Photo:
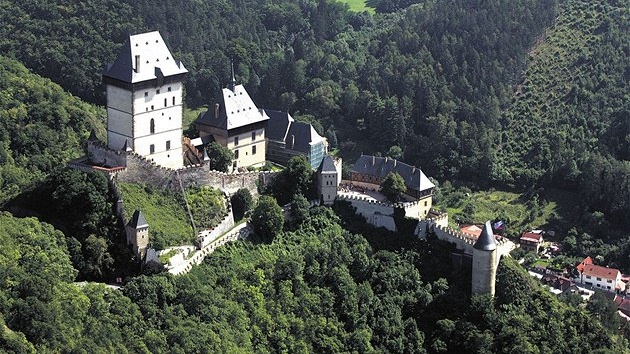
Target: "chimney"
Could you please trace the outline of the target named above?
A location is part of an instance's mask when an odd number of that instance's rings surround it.
[[[412,170],[412,174],[415,174],[416,169],[415,165]]]
[[[140,55],[135,55],[135,72],[138,73],[140,72]]]
[[[396,167],[397,161],[396,159],[393,159],[394,163],[394,167]]]
[[[372,164],[374,167],[375,163],[375,156],[372,156]]]
[[[291,135],[291,149],[294,149],[295,141],[295,135]]]
[[[388,157],[385,157],[385,164],[389,163],[388,162]]]
[[[219,103],[215,103],[215,118],[218,119],[219,117]]]

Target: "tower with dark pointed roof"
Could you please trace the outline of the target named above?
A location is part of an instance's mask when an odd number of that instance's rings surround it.
[[[127,244],[131,246],[135,254],[141,259],[145,257],[149,239],[149,232],[148,234],[149,225],[141,211],[136,210],[125,227],[127,239]]]
[[[494,296],[495,292],[496,271],[498,266],[497,253],[497,245],[493,231],[489,220],[484,225],[481,234],[473,246],[472,285],[472,294],[489,294]]]
[[[325,155],[320,164],[317,171],[318,187],[318,191],[320,198],[324,205],[332,205],[337,196],[338,186],[341,180],[341,159],[335,159],[329,155]]]
[[[165,167],[178,168],[183,166],[182,131],[182,118],[183,80],[187,71],[181,62],[174,59],[159,32],[155,31],[130,36],[121,49],[114,63],[109,65],[103,74],[103,78],[107,92],[107,135],[108,147],[113,150],[122,150],[126,143],[132,151]]]

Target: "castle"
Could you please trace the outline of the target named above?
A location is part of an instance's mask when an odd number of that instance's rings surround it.
[[[183,82],[187,70],[180,61],[175,60],[158,31],[130,36],[113,64],[109,65],[103,75],[107,93],[107,145],[101,144],[93,133],[88,140],[88,156],[70,163],[71,167],[87,171],[100,171],[108,174],[111,181],[142,182],[183,192],[183,186],[190,183],[218,187],[226,193],[232,193],[241,188],[247,188],[255,194],[259,183],[265,184],[274,174],[269,172],[225,173],[214,171],[203,165],[204,145],[213,140],[234,152],[233,172],[242,167],[260,166],[269,160],[283,164],[296,155],[304,155],[312,167],[317,169],[317,188],[321,203],[331,205],[336,199],[347,200],[372,224],[396,231],[395,210],[402,209],[406,217],[418,220],[415,234],[423,238],[430,229],[440,238],[453,243],[472,257],[473,293],[494,293],[494,283],[499,259],[511,247],[503,239],[498,243],[487,222],[479,238],[472,239],[448,228],[448,215],[432,210],[432,197],[435,186],[420,169],[390,158],[364,155],[359,157],[352,168],[350,180],[342,181],[341,160],[326,155],[327,141],[316,132],[310,124],[295,121],[288,113],[257,108],[243,86],[237,85],[232,69],[232,81],[216,95],[216,102],[194,122],[201,136],[182,144]],[[149,240],[149,224],[141,212],[136,209],[126,225],[127,242],[141,260],[146,254]],[[379,186],[389,172],[398,173],[405,181],[406,190],[401,202],[393,203],[370,196],[371,191],[378,194]],[[120,197],[116,213],[125,221],[126,217]],[[202,244],[209,244],[217,236],[205,235]],[[190,161],[196,159],[198,164],[191,165]]]

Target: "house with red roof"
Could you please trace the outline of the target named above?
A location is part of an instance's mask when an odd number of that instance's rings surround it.
[[[524,232],[519,240],[520,246],[523,249],[529,252],[533,251],[534,252],[538,253],[540,247],[543,241],[542,233]]]
[[[614,292],[625,291],[626,284],[621,280],[621,273],[618,269],[594,265],[591,257],[587,257],[577,266],[578,274],[574,279],[575,281],[594,288]]]

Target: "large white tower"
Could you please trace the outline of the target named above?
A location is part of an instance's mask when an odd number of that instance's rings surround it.
[[[489,221],[487,221],[484,226],[480,235],[477,241],[473,246],[472,273],[472,294],[489,294],[494,296],[495,292],[496,271],[498,266],[497,253],[497,246],[493,231]]]
[[[131,36],[121,49],[116,60],[105,71],[103,77],[107,92],[107,113],[108,117],[107,132],[108,148],[121,151],[126,145],[135,152],[165,167],[178,168],[183,166],[182,134],[183,96],[183,80],[187,71],[181,62],[174,59],[159,32],[155,31]]]

